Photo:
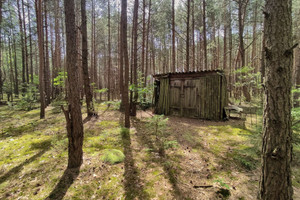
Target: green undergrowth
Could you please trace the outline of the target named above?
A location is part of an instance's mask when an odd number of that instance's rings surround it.
[[[96,103],[95,107],[100,117],[84,122],[84,140],[83,144],[84,158],[78,177],[68,188],[63,199],[188,199],[203,198],[207,191],[211,191],[215,194],[222,189],[230,190],[230,199],[238,199],[244,195],[234,196],[242,185],[243,193],[253,193],[252,189],[257,187],[257,181],[250,180],[249,176],[254,176],[259,166],[260,156],[261,136],[254,126],[244,126],[234,121],[216,123],[199,121],[194,123],[182,123],[178,120],[170,118],[167,123],[168,131],[163,142],[164,154],[160,152],[158,141],[153,132],[153,127],[146,126],[150,119],[132,119],[132,128],[128,130],[119,126],[120,114],[111,103],[108,109],[108,103]],[[39,110],[23,111],[14,110],[6,106],[0,106],[0,199],[45,199],[56,187],[60,181],[64,181],[63,176],[67,166],[68,152],[68,142],[64,116],[59,109],[60,102],[54,102],[46,111],[46,119],[39,120]],[[299,165],[300,145],[294,144],[293,183],[295,187],[300,187],[300,169]],[[213,187],[207,190],[193,189],[193,185],[213,185]],[[85,119],[85,103],[83,102],[82,112]]]

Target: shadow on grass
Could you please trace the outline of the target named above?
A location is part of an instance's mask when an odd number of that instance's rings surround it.
[[[241,170],[253,171],[259,166],[260,156],[261,136],[257,133],[248,129],[243,125],[245,121],[239,120],[232,120],[224,122],[209,122],[205,121],[206,123],[202,125],[195,125],[198,127],[189,126],[178,121],[179,126],[184,126],[184,133],[178,133],[174,135],[177,141],[182,145],[186,145],[191,148],[200,150],[201,152],[205,152],[204,155],[213,155],[216,159],[217,164],[218,162],[218,170],[222,171],[226,170],[231,171],[233,167],[237,167]],[[209,134],[217,139],[211,141],[203,139],[199,140],[202,136],[197,128],[205,128],[205,134]],[[242,137],[247,140],[239,141],[234,135]],[[210,145],[204,145],[204,143],[208,143]]]
[[[125,128],[122,128],[121,130],[123,146],[124,148],[124,153],[125,157],[124,164],[125,170],[124,175],[125,179],[124,183],[125,195],[125,199],[131,200],[134,199],[141,199],[145,200],[150,199],[150,197],[148,193],[144,190],[143,186],[139,177],[139,172],[135,165],[131,147],[131,139],[129,130]]]
[[[15,175],[20,172],[23,168],[25,166],[29,164],[34,161],[40,157],[51,148],[51,141],[49,140],[45,140],[47,141],[44,141],[36,143],[32,143],[31,149],[33,150],[37,149],[41,149],[38,153],[28,159],[27,159],[22,163],[8,171],[7,173],[0,177],[0,184],[1,184],[7,180],[12,176]]]
[[[63,199],[69,188],[71,186],[78,176],[80,171],[80,168],[75,168],[71,169],[67,168],[64,172],[64,173],[60,180],[56,186],[50,194],[45,200],[59,200]]]
[[[35,128],[38,124],[39,123],[34,122],[30,122],[30,123],[16,127],[12,126],[6,127],[8,128],[3,129],[0,135],[0,139],[5,139],[11,137],[19,137],[23,135],[25,133],[33,132]]]
[[[146,146],[154,152],[151,154],[151,162],[154,162],[159,165],[163,167],[163,169],[167,176],[166,178],[168,179],[172,186],[173,191],[174,199],[189,199],[187,194],[182,190],[178,184],[178,180],[176,174],[177,174],[177,170],[176,166],[174,166],[165,151],[162,151],[159,147],[160,145],[155,141],[153,142],[149,134],[145,133],[144,132],[146,128],[146,124],[137,119],[134,121],[134,125],[137,130],[138,143],[139,142],[140,142],[142,146]],[[157,154],[160,156],[155,156],[153,153]]]

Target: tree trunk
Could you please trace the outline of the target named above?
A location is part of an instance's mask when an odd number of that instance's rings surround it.
[[[238,16],[239,34],[239,52],[241,59],[241,67],[245,67],[246,65],[245,60],[245,56],[244,37],[244,24],[246,12],[246,10],[248,3],[249,0],[239,0],[238,3]],[[249,92],[249,89],[247,85],[242,86],[242,90],[247,102],[250,102],[251,100],[251,96]],[[243,80],[239,80],[242,81],[243,83]]]
[[[186,61],[185,72],[188,72],[190,70],[189,65],[190,57],[189,53],[190,41],[190,26],[189,28],[190,20],[190,0],[187,0],[187,13],[186,30]]]
[[[295,65],[294,64],[295,70],[295,85],[296,89],[299,89],[300,87],[300,49],[299,47],[295,49],[294,53]],[[296,92],[294,96],[294,107],[299,107],[300,105],[300,101],[299,96],[300,98],[299,92]]]
[[[23,19],[24,37],[24,44],[25,60],[25,64],[26,78],[26,82],[28,85],[29,81],[29,74],[28,61],[28,57],[27,42],[26,24],[25,21],[25,9],[24,0],[22,0],[22,11]]]
[[[256,52],[256,48],[257,36],[256,32],[257,20],[257,11],[258,3],[256,0],[254,7],[254,13],[253,24],[253,28],[252,39],[253,37],[252,48],[251,57],[252,67],[254,68],[254,72],[258,74],[259,68],[257,64],[257,60],[259,60],[255,57],[257,57]],[[255,88],[253,88],[254,92],[254,95],[257,96],[258,92],[258,90],[255,86]],[[258,85],[258,81],[257,79],[257,83]]]
[[[19,85],[18,76],[17,61],[17,54],[16,43],[14,35],[13,36],[13,41],[14,57],[14,67],[15,79],[14,92],[17,97],[19,96]]]
[[[202,14],[203,20],[203,40],[204,56],[204,66],[205,68],[203,69],[208,70],[208,66],[207,62],[208,64],[207,55],[207,44],[206,29],[206,2],[207,1],[203,0],[203,16]]]
[[[3,97],[3,81],[4,83],[2,76],[2,52],[1,47],[0,50],[0,96],[1,94],[0,99],[4,98]],[[3,1],[5,0],[0,0],[0,33],[3,32],[1,31],[2,29],[2,13]],[[0,47],[2,46],[2,35],[0,34]]]
[[[93,24],[95,15],[94,13],[95,11],[94,0],[91,0],[92,2],[91,20],[91,51],[90,56],[91,70],[90,74],[91,80],[93,86],[92,87],[92,92],[94,91],[95,83],[96,85],[94,78],[94,49],[95,44],[94,37],[94,22]]]
[[[291,168],[292,152],[292,146],[291,142],[292,138],[291,121],[291,106],[292,66],[293,61],[292,42],[292,19],[291,12],[292,0],[266,0],[266,4],[264,9],[265,17],[265,41],[266,67],[265,94],[263,130],[262,159],[262,167],[260,183],[260,193],[259,198],[265,200],[273,199],[282,200],[292,200],[293,191],[292,184]]]
[[[194,0],[190,0],[192,1],[192,71],[196,71],[195,64],[196,59],[195,54],[195,16],[194,18],[195,12],[195,2]]]
[[[135,0],[134,5],[133,25],[132,29],[133,39],[133,61],[133,83],[135,87],[134,88],[134,95],[132,104],[131,109],[131,116],[136,116],[136,106],[138,99],[138,94],[137,87],[138,83],[137,81],[138,77],[137,76],[138,58],[137,52],[138,40],[138,32],[137,34],[138,28],[138,16],[139,0]]]
[[[144,87],[146,87],[147,83],[148,70],[149,66],[148,67],[149,61],[148,63],[149,59],[148,60],[149,56],[149,37],[150,29],[151,13],[151,0],[149,0],[149,4],[148,9],[149,7],[148,21],[147,25],[146,42],[146,49],[145,54],[146,52],[145,63],[145,72]],[[144,98],[146,98],[146,94],[145,93]]]
[[[20,0],[17,0],[18,13],[19,23],[20,34],[21,42],[22,58],[22,85],[23,89],[22,90],[23,94],[25,92],[24,88],[26,81],[26,73],[25,69],[26,71],[25,62],[25,47],[24,49],[25,45],[24,41],[23,24],[21,15]],[[42,16],[42,13],[41,14]]]
[[[58,72],[60,72],[62,68],[61,63],[62,63],[61,58],[61,41],[59,27],[60,29],[59,16],[59,0],[55,0],[54,3],[55,24],[54,26],[55,32],[55,48],[54,52],[55,60],[55,69],[52,71],[54,72],[53,77],[57,77],[58,76]],[[55,97],[58,96],[61,89],[59,86],[55,86],[54,89],[54,95]]]
[[[145,45],[146,29],[146,0],[143,0],[143,9],[142,13],[143,11],[142,26],[142,46],[141,48],[143,49],[141,50],[142,52],[141,58],[142,56],[141,61],[141,72],[143,77],[145,78],[144,70],[145,64],[144,66],[145,62]]]
[[[128,57],[127,40],[127,0],[122,0],[121,15],[121,28],[122,32],[121,37],[122,35],[122,40],[121,59],[125,62],[123,62],[125,66],[125,72],[124,89],[123,94],[124,98],[124,102],[123,102],[125,110],[125,126],[126,128],[130,128],[130,120],[129,116],[130,114],[128,98],[128,91],[129,71],[129,61]]]
[[[14,74],[12,60],[11,42],[10,38],[12,34],[11,35],[11,30],[8,37],[8,52],[9,56],[8,61],[9,59],[9,63],[10,75],[9,73],[10,81],[10,90],[11,98],[11,102],[13,102],[14,94],[13,96],[14,90],[13,86],[15,81],[14,78]]]
[[[44,53],[45,59],[44,76],[45,86],[46,102],[46,106],[48,106],[50,104],[51,100],[51,91],[50,74],[50,70],[49,57],[49,53],[48,36],[48,23],[47,6],[47,2],[49,1],[44,1],[44,18],[45,36],[45,40],[44,47],[45,55]]]
[[[233,80],[232,73],[232,51],[233,47],[232,40],[233,36],[232,38],[232,19],[231,14],[232,16],[231,11],[232,13],[230,2],[228,6],[229,7],[228,16],[228,41],[229,39],[228,43],[229,47],[228,46],[229,50],[229,82],[228,80],[229,84],[229,93],[230,97],[232,96],[233,86],[232,88],[233,83],[232,85]]]
[[[122,34],[123,34],[122,23],[120,19],[119,34],[119,87],[121,100],[120,111],[124,112],[124,101],[125,103],[124,96],[124,72],[123,65],[124,61],[122,51],[123,53],[123,49]]]
[[[87,32],[87,27],[86,8],[86,0],[81,0],[81,9],[82,31],[82,68],[83,74],[84,90],[86,98],[87,112],[88,116],[92,116],[94,112],[94,107],[92,99],[93,98],[90,85],[90,80],[88,70],[88,51]]]
[[[44,40],[43,28],[42,5],[42,0],[35,0],[37,25],[38,40],[39,52],[39,84],[40,100],[41,104],[40,109],[40,119],[45,118],[45,103],[44,84]]]
[[[30,6],[29,1],[27,2],[28,4],[27,10],[28,12],[28,18],[29,34],[28,32],[29,36],[29,43],[30,47],[29,51],[31,52],[29,52],[30,58],[30,81],[33,85],[33,58],[32,43],[32,39],[31,24]]]
[[[172,72],[176,72],[176,60],[175,45],[175,0],[172,0]]]
[[[107,2],[108,6],[108,62],[107,79],[107,87],[108,89],[107,96],[109,102],[111,98],[111,74],[110,76],[111,72],[111,26],[110,17],[111,19],[110,14],[110,1]]]
[[[83,142],[83,127],[81,110],[80,99],[80,93],[78,85],[78,79],[79,71],[77,66],[77,62],[76,34],[77,30],[75,22],[74,0],[64,0],[65,19],[66,29],[66,58],[69,88],[68,99],[68,110],[63,109],[65,114],[67,125],[67,129],[69,142],[68,149],[68,168],[75,168],[80,167],[83,161],[83,152],[82,148]]]
[[[227,65],[227,22],[226,24],[227,20],[226,18],[227,14],[227,13],[224,15],[225,21],[224,27],[224,31],[223,44],[224,42],[223,51],[223,69],[225,72],[226,76],[228,76]],[[225,11],[226,13],[227,11],[227,10]]]
[[[93,79],[95,84],[95,86],[94,84],[95,89],[99,89],[100,88],[98,84],[98,80],[97,59],[97,52],[98,48],[97,50],[96,33],[96,13],[94,9],[95,9],[95,7],[93,8],[94,12],[94,15],[92,19],[94,21],[92,21],[94,29],[93,27],[93,44],[94,42],[93,47],[94,45],[93,50],[93,61],[92,59],[93,65],[93,69],[94,67],[93,72],[95,73],[91,74],[95,77]],[[97,94],[94,90],[94,95],[93,95],[96,101],[97,97]]]

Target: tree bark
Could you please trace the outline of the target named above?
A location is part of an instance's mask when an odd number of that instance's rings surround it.
[[[196,71],[195,64],[196,59],[195,54],[196,53],[195,50],[195,16],[194,18],[195,12],[195,1],[193,0],[191,0],[192,4],[192,71]]]
[[[266,0],[265,11],[265,45],[266,67],[265,92],[263,123],[262,165],[261,173],[259,198],[265,200],[273,199],[282,200],[291,200],[293,193],[291,171],[292,150],[291,109],[291,101],[292,71],[293,58],[292,45],[292,19],[291,12],[292,0]]]
[[[207,50],[207,43],[206,28],[206,2],[207,1],[203,0],[203,16],[202,14],[203,20],[203,40],[204,56],[204,64],[205,70],[208,70],[208,65]]]
[[[3,96],[3,83],[4,81],[3,82],[2,68],[1,70],[2,66],[2,49],[1,51],[2,47],[1,49],[2,45],[2,35],[0,34],[0,93],[1,97],[0,97],[2,100]],[[3,1],[5,0],[0,0],[0,33],[1,33],[2,28],[1,24],[2,26],[2,13]]]
[[[109,102],[111,98],[111,24],[110,20],[111,22],[110,11],[110,1],[107,2],[108,6],[108,62],[107,79],[107,85],[108,89],[107,96]]]
[[[151,21],[151,0],[149,0],[149,4],[148,9],[149,9],[148,18],[147,26],[146,41],[146,46],[145,55],[146,53],[145,62],[145,72],[144,87],[146,87],[147,83],[148,70],[149,66],[148,64],[149,64],[149,37]],[[146,98],[146,94],[145,93],[144,98]]]
[[[86,7],[86,0],[81,0],[81,17],[82,23],[81,27],[82,31],[82,68],[83,74],[84,90],[86,98],[87,112],[88,116],[92,116],[94,113],[94,107],[92,99],[93,98],[90,85],[90,80],[88,70],[88,50],[87,31],[87,26]]]
[[[38,38],[39,56],[39,82],[40,102],[41,104],[40,109],[40,119],[45,118],[45,103],[44,84],[44,40],[43,27],[42,8],[42,0],[35,0],[36,11],[37,27]],[[24,61],[22,61],[23,63],[24,65]]]
[[[190,26],[189,28],[190,24],[190,0],[187,0],[187,13],[186,30],[186,61],[185,72],[188,72],[190,70],[189,65],[190,57],[189,53],[190,43]]]
[[[17,54],[16,43],[14,35],[13,36],[13,41],[14,57],[14,69],[15,77],[16,77],[15,79],[14,92],[17,97],[19,96],[19,85],[18,76],[17,61]]]
[[[25,56],[25,50],[24,45],[25,47],[24,38],[23,27],[23,23],[21,15],[20,0],[17,0],[18,14],[19,22],[20,34],[21,42],[22,58],[22,85],[23,83],[22,87],[23,87],[22,91],[23,93],[25,92],[24,88],[26,81],[26,73]]]
[[[144,73],[145,69],[144,70],[145,66],[145,45],[146,29],[146,0],[143,0],[143,4],[142,7],[143,5],[142,13],[143,11],[142,26],[142,45],[141,49],[142,47],[141,58],[142,56],[141,61],[141,72],[143,77],[146,78]]]
[[[54,72],[53,77],[57,77],[58,76],[58,72],[61,71],[62,68],[61,63],[62,63],[61,58],[61,40],[60,33],[59,12],[59,8],[60,10],[59,4],[59,0],[55,0],[54,3],[54,5],[55,23],[54,27],[55,31],[55,51],[54,49],[55,64],[53,72]],[[56,97],[58,96],[61,89],[59,86],[54,86],[54,96]]]
[[[172,72],[176,72],[176,59],[175,44],[175,0],[172,0]]]
[[[30,81],[33,85],[33,59],[32,42],[32,38],[31,23],[30,5],[29,3],[30,3],[28,0],[27,4],[28,2],[27,12],[28,10],[28,20],[29,34],[28,32],[29,36],[29,43],[30,47],[29,51],[30,59]]]
[[[49,54],[48,29],[48,20],[47,9],[47,5],[48,1],[44,1],[44,20],[45,36],[45,40],[44,47],[45,55],[44,53],[45,59],[44,74],[45,88],[46,100],[45,98],[46,104],[47,107],[50,104],[51,100],[51,91],[50,74],[50,69],[49,58]],[[27,52],[26,50],[25,52]],[[26,59],[27,61],[27,58]]]
[[[244,67],[246,66],[245,57],[244,37],[244,24],[245,20],[246,10],[249,0],[239,0],[237,1],[238,5],[238,25],[239,31],[239,54],[241,58],[241,66],[239,67]],[[249,89],[247,85],[242,86],[242,90],[247,102],[250,102],[251,100],[251,96],[249,92]],[[242,79],[241,81],[243,81]]]
[[[124,102],[123,102],[125,110],[125,126],[126,128],[130,128],[130,117],[129,119],[130,112],[128,98],[128,91],[129,71],[129,61],[128,57],[127,40],[127,0],[122,0],[121,9],[121,25],[122,35],[121,33],[122,38],[121,43],[122,41],[121,55],[121,59],[125,62],[123,62],[125,66],[125,74],[124,79],[125,77],[124,84],[123,94],[124,98]]]
[[[74,0],[64,0],[65,19],[66,29],[66,59],[68,78],[69,87],[68,100],[68,110],[63,109],[66,118],[69,143],[68,148],[68,168],[75,168],[80,167],[83,161],[83,152],[82,148],[83,142],[83,126],[81,110],[80,101],[80,91],[78,85],[78,78],[79,72],[77,64],[77,60],[76,35],[77,30],[75,20]]]
[[[300,87],[300,47],[299,47],[295,49],[294,53],[295,63],[294,68],[295,66],[295,85],[296,89],[299,89]],[[300,95],[298,91],[294,96],[294,107],[299,107],[300,105],[300,98],[299,100]]]
[[[134,5],[133,25],[132,29],[133,39],[133,61],[133,82],[134,86],[133,101],[131,107],[131,116],[136,116],[136,106],[138,98],[138,94],[137,87],[138,83],[137,81],[138,77],[137,76],[138,58],[137,52],[138,40],[138,16],[139,0],[135,0]]]
[[[28,56],[27,41],[26,23],[25,22],[25,9],[24,0],[22,0],[22,9],[23,23],[24,33],[23,31],[24,35],[24,44],[25,60],[25,64],[26,78],[26,82],[28,85],[29,81],[29,73],[28,60]]]

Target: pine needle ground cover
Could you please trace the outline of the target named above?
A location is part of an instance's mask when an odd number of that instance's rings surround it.
[[[160,145],[153,131],[153,127],[149,126],[149,121],[152,117],[152,112],[138,112],[137,118],[132,119],[132,129],[124,130],[119,123],[122,119],[122,114],[104,104],[96,104],[100,118],[93,118],[84,124],[84,162],[79,171],[76,179],[70,185],[66,179],[67,155],[67,142],[64,115],[51,106],[46,109],[46,119],[39,120],[39,109],[28,111],[20,111],[4,106],[0,106],[0,199],[54,199],[50,194],[54,192],[63,199],[224,199],[256,199],[256,191],[258,191],[261,140],[260,135],[256,130],[257,126],[249,115],[246,121],[238,120],[232,120],[224,122],[217,122],[171,117],[167,122],[164,137],[164,155],[159,150]],[[299,192],[300,184],[299,176],[300,162],[300,149],[299,144],[294,144],[293,176],[294,199],[300,198]],[[59,184],[68,185],[59,190],[55,190]]]

